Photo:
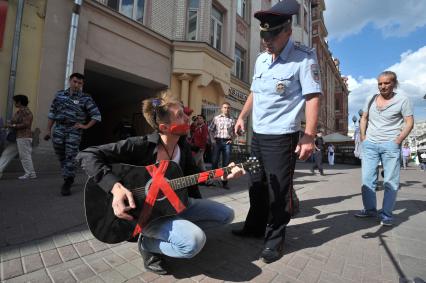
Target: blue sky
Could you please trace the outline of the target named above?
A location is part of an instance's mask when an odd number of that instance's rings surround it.
[[[334,57],[340,59],[340,67],[342,75],[349,77],[349,88],[351,92],[349,96],[349,120],[361,108],[367,96],[377,92],[376,78],[379,73],[385,70],[395,71],[401,84],[397,91],[409,97],[413,105],[416,120],[426,120],[426,100],[422,98],[426,93],[426,16],[426,1],[420,0],[389,0],[385,1],[379,0],[353,0],[349,1],[335,0],[325,0],[326,8],[324,15],[325,23],[329,33],[328,38],[329,47]]]

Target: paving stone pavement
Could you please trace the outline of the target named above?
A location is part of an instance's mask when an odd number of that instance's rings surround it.
[[[295,186],[301,202],[301,213],[291,221],[287,231],[285,254],[281,259],[271,264],[266,264],[258,259],[263,240],[236,238],[229,231],[243,224],[249,205],[247,186],[249,180],[245,177],[230,182],[231,190],[202,186],[204,196],[227,204],[235,210],[235,220],[231,225],[206,231],[208,241],[201,253],[192,259],[179,260],[173,259],[168,260],[169,275],[159,276],[145,270],[135,243],[123,243],[115,245],[105,244],[93,238],[85,223],[82,191],[86,179],[82,174],[77,177],[71,197],[59,197],[60,175],[53,173],[40,174],[38,179],[24,181],[16,180],[17,173],[6,174],[0,181],[0,240],[1,282],[8,282],[244,282],[387,282],[424,282],[426,278],[426,198],[425,173],[414,167],[401,171],[401,188],[395,210],[397,224],[392,228],[381,227],[376,219],[356,219],[352,214],[361,208],[360,181],[360,167],[337,165],[331,168],[326,166],[326,176],[311,175],[308,163],[298,163],[295,178]],[[384,193],[381,189],[378,193],[379,208]]]

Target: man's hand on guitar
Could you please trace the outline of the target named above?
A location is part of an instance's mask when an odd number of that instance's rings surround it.
[[[233,162],[232,162],[226,167],[231,167],[231,173],[225,176],[225,175],[220,178],[223,180],[223,181],[235,178],[239,178],[240,177],[246,173],[244,169],[234,165],[237,165]]]
[[[112,207],[115,215],[119,218],[127,220],[133,220],[133,217],[129,214],[127,212],[136,207],[132,193],[121,184],[117,182],[118,183],[115,183],[111,191],[113,195]],[[127,200],[128,205],[127,207],[126,202]]]

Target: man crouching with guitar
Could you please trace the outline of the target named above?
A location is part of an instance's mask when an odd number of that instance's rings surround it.
[[[163,264],[165,256],[177,258],[191,258],[200,252],[206,242],[206,236],[201,228],[210,228],[214,226],[228,224],[233,220],[234,214],[232,209],[222,204],[202,198],[197,185],[193,185],[187,188],[183,197],[175,198],[176,194],[172,192],[171,197],[165,190],[162,198],[168,198],[163,202],[172,203],[175,209],[174,215],[166,214],[148,222],[145,210],[151,191],[146,192],[146,200],[141,202],[139,206],[143,206],[142,212],[138,215],[133,212],[139,207],[136,192],[141,188],[135,188],[132,193],[129,185],[125,186],[120,176],[114,172],[112,164],[121,163],[133,167],[144,166],[152,177],[151,187],[160,180],[165,180],[164,175],[157,178],[162,162],[178,163],[183,172],[183,176],[200,173],[193,160],[190,147],[186,140],[186,136],[189,132],[189,118],[183,111],[182,105],[168,90],[162,92],[158,98],[152,98],[143,101],[142,110],[146,120],[156,131],[148,136],[133,137],[114,143],[88,148],[80,152],[77,158],[83,168],[102,193],[108,195],[112,200],[108,207],[110,211],[112,207],[111,217],[116,219],[110,222],[118,228],[113,229],[102,227],[91,228],[92,233],[99,239],[105,235],[106,242],[118,242],[122,240],[118,235],[111,236],[106,234],[123,227],[131,227],[132,236],[124,236],[126,240],[130,240],[139,234],[138,246],[144,261],[144,265],[146,269],[158,274],[167,274]],[[229,173],[220,178],[229,179],[241,176],[246,172],[231,162]],[[100,197],[93,197],[93,201],[89,201],[92,188],[86,188],[85,198],[87,220],[90,228],[90,222],[97,218],[87,215],[88,206],[92,205]],[[157,203],[146,210],[154,213]],[[100,201],[93,210],[102,210]],[[187,199],[186,204],[182,204],[181,199]],[[135,174],[131,179],[137,178],[139,174]],[[174,186],[181,184],[177,180]],[[151,164],[161,164],[156,167]],[[101,214],[98,218],[105,216]]]

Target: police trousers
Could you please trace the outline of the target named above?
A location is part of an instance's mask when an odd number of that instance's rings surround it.
[[[81,140],[82,130],[73,128],[70,126],[64,126],[59,124],[55,126],[53,133],[52,139],[54,150],[60,162],[61,166],[62,174],[64,178],[74,177],[76,169],[76,161],[75,159],[78,153]]]
[[[245,229],[258,233],[265,232],[265,247],[275,249],[284,242],[286,227],[291,218],[290,212],[286,211],[287,204],[290,200],[291,189],[293,186],[293,178],[297,156],[294,152],[298,142],[299,134],[295,133],[279,135],[269,135],[253,133],[252,146],[252,154],[258,158],[263,168],[263,173],[251,175],[251,185],[249,190],[250,204],[250,208],[245,223]]]

